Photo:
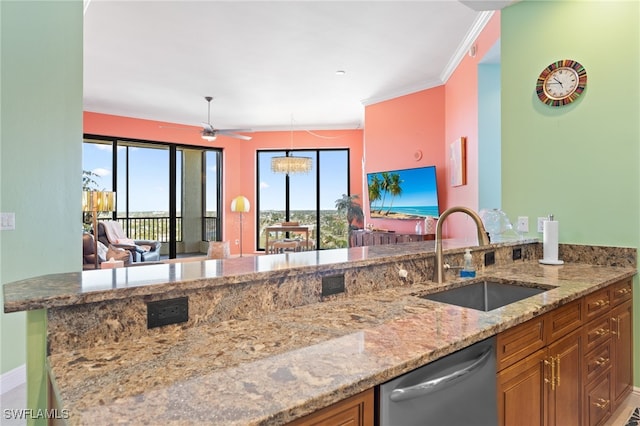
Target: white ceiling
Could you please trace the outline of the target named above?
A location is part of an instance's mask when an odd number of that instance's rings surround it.
[[[85,0],[84,37],[84,110],[89,111],[199,126],[207,117],[206,95],[212,96],[211,121],[216,128],[251,128],[255,130],[290,129],[293,119],[294,127],[312,129],[346,129],[363,127],[364,105],[443,84],[469,48],[471,42],[490,16],[490,12],[476,11],[457,0],[420,1],[148,1]],[[484,2],[471,0],[472,6],[500,7],[511,2]],[[347,74],[337,75],[337,70],[344,70]]]

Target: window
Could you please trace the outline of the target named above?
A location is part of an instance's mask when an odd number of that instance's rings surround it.
[[[92,184],[91,189],[116,191],[116,211],[113,218],[119,221],[129,238],[157,240],[169,243],[162,249],[169,252],[169,257],[175,257],[177,253],[207,252],[201,242],[220,239],[221,230],[219,213],[221,202],[221,150],[182,146],[144,141],[121,140],[92,136],[86,138],[83,145],[83,167],[85,184]],[[99,219],[111,219],[110,214]]]
[[[204,223],[203,228],[203,241],[220,241],[222,237],[221,221],[222,201],[220,188],[221,176],[221,153],[218,151],[205,151],[203,155],[203,164],[202,169],[204,173],[203,204],[204,207],[203,212]]]
[[[257,177],[257,250],[264,250],[266,235],[264,231],[265,227],[287,221],[298,222],[302,225],[310,225],[313,229],[311,238],[315,241],[317,249],[348,247],[348,225],[346,219],[337,214],[334,202],[349,191],[349,151],[345,149],[314,150],[272,151],[257,151],[258,172]],[[271,158],[284,155],[298,155],[312,158],[313,164],[312,171],[308,174],[296,174],[288,175],[271,172]]]

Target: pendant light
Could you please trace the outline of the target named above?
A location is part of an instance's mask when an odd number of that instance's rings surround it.
[[[301,156],[294,156],[291,152],[293,149],[293,114],[291,117],[290,144],[290,150],[289,155],[273,157],[271,161],[271,170],[275,173],[283,173],[288,175],[295,173],[309,173],[312,169],[312,158]]]

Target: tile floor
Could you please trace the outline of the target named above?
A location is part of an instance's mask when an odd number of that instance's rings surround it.
[[[13,410],[26,408],[26,383],[11,390],[0,395],[0,425],[5,426],[25,426],[27,423],[25,419],[20,420],[13,418],[4,411],[7,410]]]
[[[612,416],[603,426],[625,426],[631,415],[636,407],[640,407],[640,389],[636,388],[621,406],[614,412]]]

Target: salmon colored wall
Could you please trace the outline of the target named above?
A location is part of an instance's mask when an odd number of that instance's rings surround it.
[[[365,107],[365,166],[365,173],[436,165],[440,204],[445,198],[446,184],[446,171],[444,159],[445,117],[445,92],[444,85],[434,88],[418,92]],[[367,196],[365,203],[366,222],[378,228],[410,233],[414,233],[416,221],[410,220],[370,219]],[[414,156],[418,150],[422,151],[422,158],[418,161]]]
[[[252,139],[247,141],[221,136],[211,143],[200,138],[200,127],[88,112],[84,112],[84,133],[97,135],[173,143],[196,146],[222,148],[223,152],[223,195],[224,199],[223,226],[223,240],[234,241],[240,237],[235,214],[230,209],[231,200],[238,195],[245,195],[250,201],[252,210],[243,217],[243,253],[253,252],[256,245],[255,237],[256,163],[256,151],[264,149],[287,149],[291,147],[291,131],[251,133]],[[350,148],[350,194],[361,194],[362,184],[362,162],[363,148],[362,144],[363,134],[362,130],[318,130],[312,132],[321,138],[306,131],[294,131],[293,144],[294,149],[313,148]],[[231,243],[231,254],[239,254],[239,247]]]
[[[444,149],[447,168],[449,171],[449,161],[448,154],[449,144],[461,137],[466,137],[467,165],[467,185],[456,187],[450,187],[448,180],[443,181],[447,188],[441,205],[448,207],[461,205],[469,207],[477,211],[479,203],[478,164],[478,64],[491,47],[496,43],[500,35],[500,13],[496,12],[475,41],[476,51],[475,58],[466,54],[445,85],[445,109],[446,113]],[[448,238],[468,238],[477,241],[474,223],[464,214],[457,213],[447,218],[443,229]]]
[[[478,210],[478,79],[477,64],[500,37],[500,13],[496,12],[476,40],[477,53],[475,57],[465,56],[445,85],[436,87],[365,107],[365,173],[379,171],[436,165],[440,211],[456,205],[463,205]],[[467,186],[451,187],[448,179],[449,165],[448,154],[449,144],[461,136],[467,137]],[[445,222],[444,233],[449,238],[476,238],[472,222],[461,215],[455,213]],[[411,233],[415,231],[415,220],[370,220],[367,199],[366,208],[367,222],[379,228]],[[414,153],[421,149],[424,155],[420,161],[414,160]]]

